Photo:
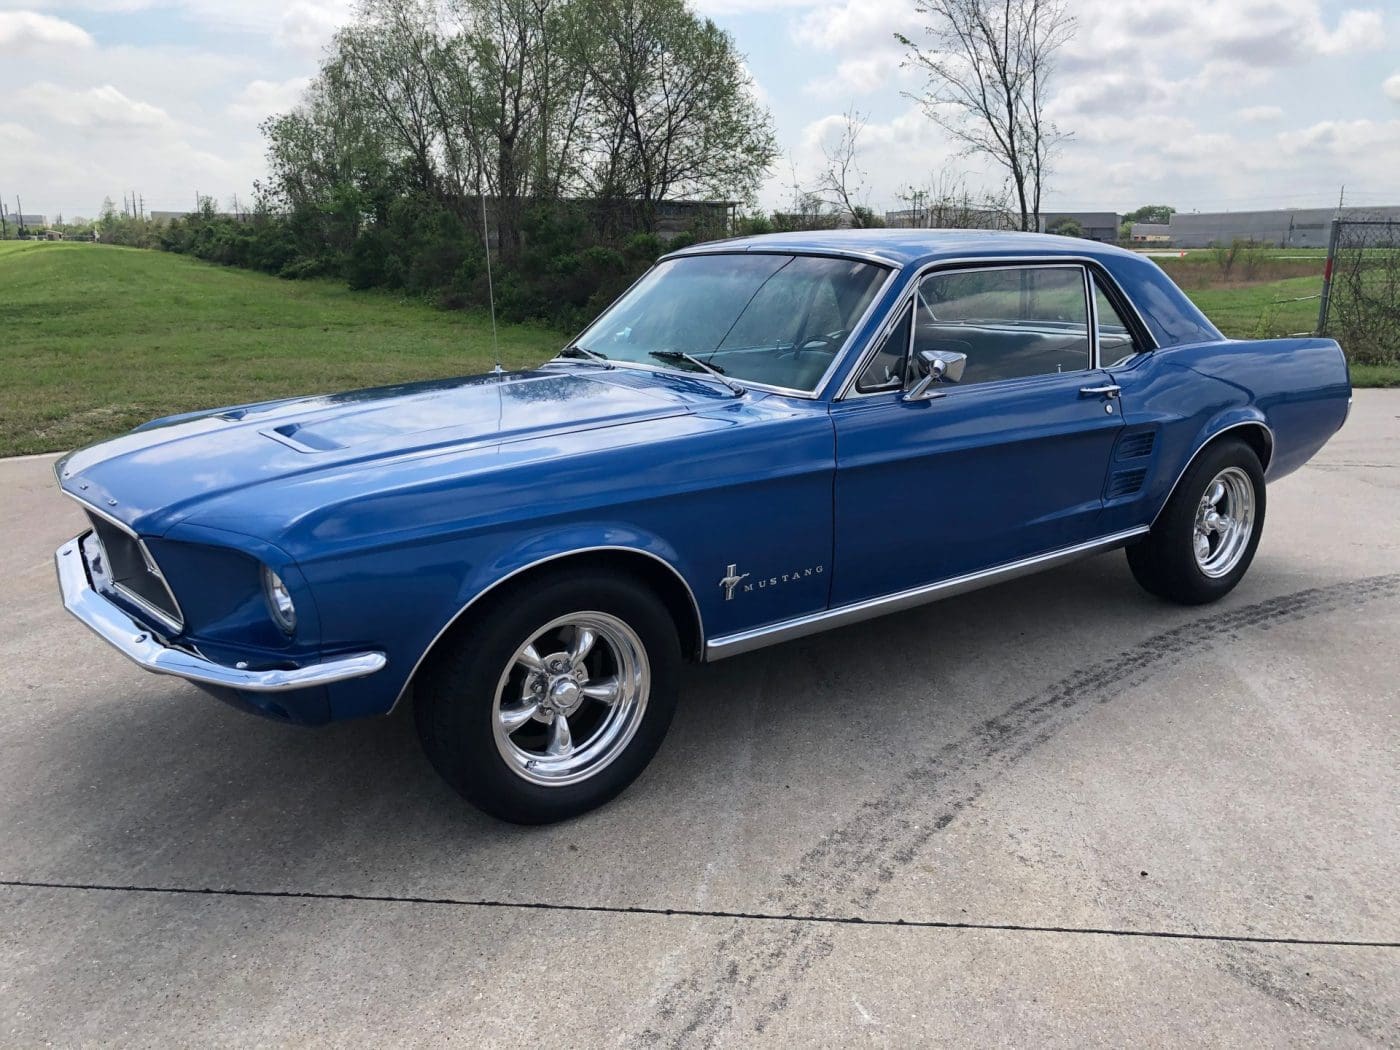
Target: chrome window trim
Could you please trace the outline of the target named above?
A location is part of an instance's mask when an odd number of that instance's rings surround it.
[[[665,568],[683,585],[696,618],[700,649],[703,654],[705,643],[705,633],[702,612],[692,587],[681,571],[660,555],[640,548],[620,545],[599,545],[568,550],[541,558],[520,567],[495,580],[472,596],[444,625],[434,636],[414,663],[394,703],[386,713],[391,714],[408,693],[420,667],[442,637],[480,600],[513,578],[534,568],[572,556],[603,552],[616,552],[645,555]],[[691,376],[697,373],[684,373]]]
[[[117,581],[112,581],[113,589],[175,634],[182,632],[186,623],[182,608],[163,573],[141,537],[128,525],[60,485],[60,491],[91,513],[101,518],[130,537],[137,545],[147,567],[164,589],[176,613],[175,619]],[[100,535],[96,541],[101,544]]]
[[[1038,266],[1060,264],[1082,266],[1093,280],[1097,280],[1113,290],[1132,310],[1149,344],[1137,353],[1146,353],[1159,347],[1137,308],[1099,261],[1090,256],[1070,255],[1042,255],[1004,256],[976,256],[934,260],[921,265],[909,281],[906,289],[860,354],[855,366],[847,376],[834,396],[833,401],[852,400],[887,395],[893,391],[856,392],[854,388],[859,376],[869,362],[892,323],[897,323],[898,313],[907,302],[912,301],[920,282],[937,269],[989,269],[1031,265]],[[1094,359],[1098,359],[1096,326],[1092,340],[1095,344]]]
[[[778,245],[755,245],[741,248],[731,240],[705,245],[698,245],[685,248],[658,257],[656,263],[691,256],[724,254],[747,255],[769,254],[837,258],[848,258],[872,263],[898,271],[905,265],[897,259],[865,250],[815,246],[785,248]]]
[[[709,662],[911,608],[1054,567],[1082,557],[1117,547],[1148,531],[1148,526],[1140,526],[1083,543],[891,594],[847,604],[839,607],[716,638],[705,644],[705,660]]]
[[[567,345],[572,345],[610,309],[628,294],[660,263],[693,256],[764,254],[829,258],[848,258],[877,265],[889,271],[839,350],[833,356],[832,362],[810,391],[735,377],[733,381],[748,388],[806,400],[822,400],[832,379],[852,350],[855,339],[873,315],[902,268],[900,263],[865,252],[815,249],[786,250],[775,247],[752,250],[717,246],[712,250],[683,249],[660,257],[606,308],[573,337]],[[686,376],[692,378],[704,375],[694,371],[607,358],[606,363],[616,367]]]
[[[1258,420],[1244,420],[1228,425],[1213,432],[1200,443],[1188,458],[1175,479],[1165,498],[1151,521],[1153,526],[1169,504],[1181,481],[1193,462],[1207,446],[1217,438],[1231,430],[1243,427],[1254,427],[1261,428],[1267,433],[1269,444],[1269,454],[1268,463],[1262,464],[1266,480],[1269,468],[1272,464],[1276,443],[1275,434],[1266,422]]]
[[[1089,268],[1091,310],[1093,315],[1096,358],[1099,368],[1108,368],[1158,348],[1147,325],[1127,296],[1110,277],[1106,280],[1107,275]],[[1104,295],[1120,316],[1120,320],[1129,320],[1121,316],[1116,300],[1127,303],[1135,316],[1140,333],[1134,330],[1131,322],[1125,325],[1133,346],[1132,353],[1113,362],[1103,362],[1099,353],[1098,341],[1099,337],[1097,293],[1101,285],[1105,287]],[[1147,344],[1140,350],[1137,345],[1141,340]]]

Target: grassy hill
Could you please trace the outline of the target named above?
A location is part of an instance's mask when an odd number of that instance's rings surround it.
[[[213,266],[179,255],[105,245],[0,241],[0,456],[65,449],[111,435],[158,415],[235,403],[490,370],[493,363],[489,319],[375,293],[353,292],[331,281],[286,281],[250,272]],[[501,357],[507,369],[538,363],[564,345],[560,334],[540,328],[504,325],[500,331]]]
[[[104,245],[0,241],[0,456],[65,449],[115,434],[158,415],[235,403],[486,371],[493,365],[489,319],[477,314],[448,312],[381,293],[351,291],[332,281],[285,281],[246,271],[212,266],[184,256]],[[1309,330],[1315,321],[1316,302],[1278,303],[1317,291],[1317,277],[1269,274],[1277,279],[1224,286],[1196,280],[1186,271],[1172,273],[1227,335],[1246,338]],[[561,334],[535,326],[502,326],[501,359],[507,368],[528,366],[547,358],[563,344]],[[1400,384],[1400,368],[1353,369],[1357,384]]]

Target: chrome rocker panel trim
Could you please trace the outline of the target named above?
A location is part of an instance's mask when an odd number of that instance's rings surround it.
[[[706,643],[706,661],[713,661],[900,611],[1058,566],[1078,558],[1124,545],[1128,541],[1149,531],[1148,526],[1141,526],[1078,545],[919,587],[770,625],[716,638]]]
[[[207,685],[250,692],[267,693],[293,691],[366,676],[381,670],[388,663],[383,652],[364,652],[292,669],[246,670],[218,664],[199,655],[162,644],[151,633],[91,587],[83,560],[79,536],[60,546],[54,556],[63,605],[74,616],[133,662],[153,673],[172,676]]]

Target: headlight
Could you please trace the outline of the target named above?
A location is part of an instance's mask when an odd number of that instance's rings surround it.
[[[280,628],[289,635],[295,631],[296,623],[296,615],[293,601],[287,587],[279,576],[268,567],[263,566],[261,574],[264,592],[270,615]]]

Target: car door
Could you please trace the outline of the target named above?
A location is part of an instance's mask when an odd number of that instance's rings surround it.
[[[1100,535],[1105,477],[1122,421],[1112,379],[1097,366],[1089,322],[1087,271],[1076,263],[1045,263],[967,267],[935,271],[917,280],[910,299],[894,316],[848,390],[831,405],[838,449],[834,499],[835,545],[831,603],[836,607],[1084,543]],[[936,384],[927,400],[907,397],[921,349],[967,355],[960,382]]]

